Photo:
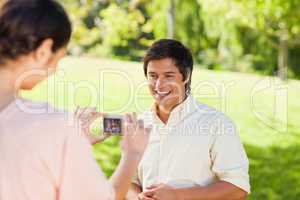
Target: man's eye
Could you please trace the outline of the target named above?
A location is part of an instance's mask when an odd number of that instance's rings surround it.
[[[156,75],[149,75],[148,77],[151,79],[156,79]]]
[[[175,76],[169,75],[167,75],[166,78],[171,79]]]

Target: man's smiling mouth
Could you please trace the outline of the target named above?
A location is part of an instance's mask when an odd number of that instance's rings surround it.
[[[171,95],[171,91],[163,91],[165,92],[161,91],[155,90],[155,95],[160,97],[164,97],[169,95],[170,93]]]

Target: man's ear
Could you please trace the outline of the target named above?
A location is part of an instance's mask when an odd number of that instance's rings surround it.
[[[52,50],[53,44],[53,40],[51,39],[45,39],[40,45],[33,53],[34,59],[41,67],[47,64],[51,58],[52,54],[53,54]]]
[[[186,84],[190,81],[191,77],[190,78],[191,73],[189,71],[185,80],[184,79],[184,84]]]

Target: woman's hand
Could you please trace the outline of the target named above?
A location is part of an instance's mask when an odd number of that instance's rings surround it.
[[[102,142],[106,139],[112,135],[102,133],[96,134],[98,135],[93,135],[90,130],[90,127],[91,125],[97,118],[104,117],[105,114],[97,112],[96,109],[97,108],[83,108],[77,107],[77,108],[74,114],[75,118],[76,118],[79,120],[82,131],[85,134],[89,141],[92,145],[95,144]]]
[[[116,199],[125,199],[127,192],[130,187],[132,178],[136,171],[141,160],[145,150],[148,144],[150,132],[150,128],[145,128],[143,120],[137,120],[137,117],[135,113],[131,114],[126,114],[123,122],[123,136],[122,145],[123,153],[119,165],[113,175],[111,176],[110,181],[114,188],[116,192]]]
[[[124,136],[122,142],[122,148],[125,154],[134,155],[139,156],[137,157],[142,157],[147,146],[149,141],[149,136],[151,131],[151,127],[145,127],[144,125],[144,121],[142,120],[138,120],[137,117],[136,113],[132,113],[134,114],[127,114],[125,115]]]

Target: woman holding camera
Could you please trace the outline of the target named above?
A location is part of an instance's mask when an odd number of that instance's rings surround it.
[[[74,126],[69,126],[63,113],[57,112],[48,105],[24,100],[17,97],[20,90],[30,90],[53,72],[54,72],[60,59],[65,55],[68,42],[71,36],[71,24],[67,15],[61,5],[53,0],[8,0],[2,7],[0,13],[0,200],[7,200],[89,200],[124,199],[130,184],[133,175],[141,159],[147,145],[149,136],[149,130],[145,128],[142,121],[138,121],[135,114],[127,114],[122,147],[123,153],[119,166],[111,178],[107,181],[93,158],[91,145],[85,136]],[[36,108],[43,112],[35,113]]]

